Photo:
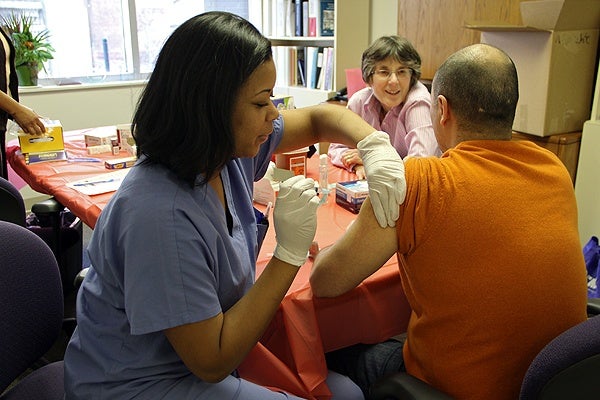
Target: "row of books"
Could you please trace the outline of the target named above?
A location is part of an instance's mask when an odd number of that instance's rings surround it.
[[[334,52],[332,47],[292,46],[286,47],[273,47],[273,53],[277,71],[277,86],[299,86],[314,89],[318,89],[330,91],[333,90],[334,82]]]
[[[335,22],[335,0],[249,0],[249,20],[267,37],[307,37],[334,36]]]

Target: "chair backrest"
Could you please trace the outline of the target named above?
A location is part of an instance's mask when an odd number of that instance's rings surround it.
[[[350,99],[353,94],[367,86],[367,84],[363,81],[361,68],[353,68],[345,70],[346,81],[347,91],[347,98]]]
[[[13,381],[30,367],[36,361],[48,352],[59,336],[63,321],[64,305],[60,272],[54,254],[43,240],[25,227],[4,221],[0,221],[0,342],[0,394]]]
[[[0,220],[7,221],[24,226],[26,223],[25,217],[26,219],[25,207],[23,199],[19,191],[7,180],[1,177],[0,178]]]
[[[597,383],[600,369],[600,316],[594,316],[562,333],[543,348],[530,365],[523,382],[520,395],[520,400],[541,399],[585,399],[598,398],[600,394],[600,388]]]

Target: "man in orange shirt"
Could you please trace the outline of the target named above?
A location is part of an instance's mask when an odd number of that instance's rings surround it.
[[[576,201],[570,176],[561,161],[552,153],[528,141],[511,141],[512,127],[518,96],[517,72],[512,60],[502,51],[489,45],[477,44],[460,50],[449,57],[437,72],[433,80],[431,117],[438,144],[444,153],[441,158],[411,158],[405,162],[407,193],[396,227],[381,228],[375,219],[369,201],[365,202],[356,221],[339,241],[317,255],[310,282],[315,296],[333,297],[348,291],[377,270],[393,255],[397,254],[403,289],[412,308],[405,342],[391,340],[381,344],[356,346],[329,354],[330,369],[345,364],[342,368],[366,392],[375,379],[393,371],[404,370],[458,399],[516,399],[527,367],[541,348],[560,333],[586,319],[586,274],[578,233]]]

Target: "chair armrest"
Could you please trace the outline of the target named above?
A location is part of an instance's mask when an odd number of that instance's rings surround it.
[[[31,211],[35,214],[45,214],[45,215],[49,214],[58,213],[64,210],[64,206],[54,198],[51,198],[44,201],[32,205]]]
[[[422,399],[437,400],[452,400],[452,398],[417,378],[406,373],[400,372],[383,378],[379,380],[370,388],[370,392],[366,399],[371,400],[386,400],[390,399],[403,400],[403,399],[410,400]]]
[[[588,316],[594,316],[600,314],[600,298],[588,298],[587,306],[587,310]]]
[[[85,267],[87,268],[82,268],[82,270],[78,272],[78,273],[75,278],[73,283],[76,290],[78,290],[83,282],[84,279],[89,269],[89,267]]]

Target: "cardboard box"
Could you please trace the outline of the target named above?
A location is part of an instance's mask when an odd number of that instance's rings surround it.
[[[513,126],[515,131],[541,136],[582,130],[583,123],[590,118],[592,93],[594,82],[599,33],[598,24],[600,17],[600,2],[596,0],[540,0],[520,2],[522,18],[525,26],[512,26],[499,23],[483,23],[467,24],[468,28],[481,30],[481,42],[490,44],[504,50],[513,60],[517,68],[520,95]]]
[[[528,140],[533,142],[540,146],[549,150],[556,154],[566,167],[574,184],[576,179],[582,132],[574,132],[554,135],[543,137],[521,133],[513,132],[513,140]]]
[[[133,156],[129,157],[122,158],[107,160],[105,162],[105,168],[110,169],[120,169],[129,168],[135,165],[136,161],[137,161],[137,157]]]
[[[294,175],[302,175],[306,176],[307,166],[307,155],[309,150],[307,146],[303,148],[289,152],[277,154],[275,156],[275,163],[277,168],[292,171]]]
[[[59,150],[57,151],[46,151],[38,153],[24,153],[24,160],[27,165],[36,163],[40,162],[51,161],[56,161],[67,160],[67,156],[65,150]]]
[[[119,124],[116,126],[117,132],[117,138],[120,148],[121,149],[127,151],[127,153],[133,156],[137,156],[137,149],[134,137],[133,137],[131,129],[131,124]]]
[[[111,140],[117,138],[117,132],[108,130],[109,131],[93,131],[89,133],[84,134],[84,138],[86,147],[95,146],[107,145],[111,146]]]
[[[336,203],[354,213],[358,213],[362,204],[368,195],[368,184],[366,180],[352,180],[354,181],[340,182],[336,182]]]
[[[21,153],[25,154],[30,153],[58,152],[64,150],[63,128],[59,120],[54,120],[52,121],[44,121],[44,125],[46,126],[46,133],[43,135],[31,135],[23,133],[22,131],[18,133],[18,136]]]

